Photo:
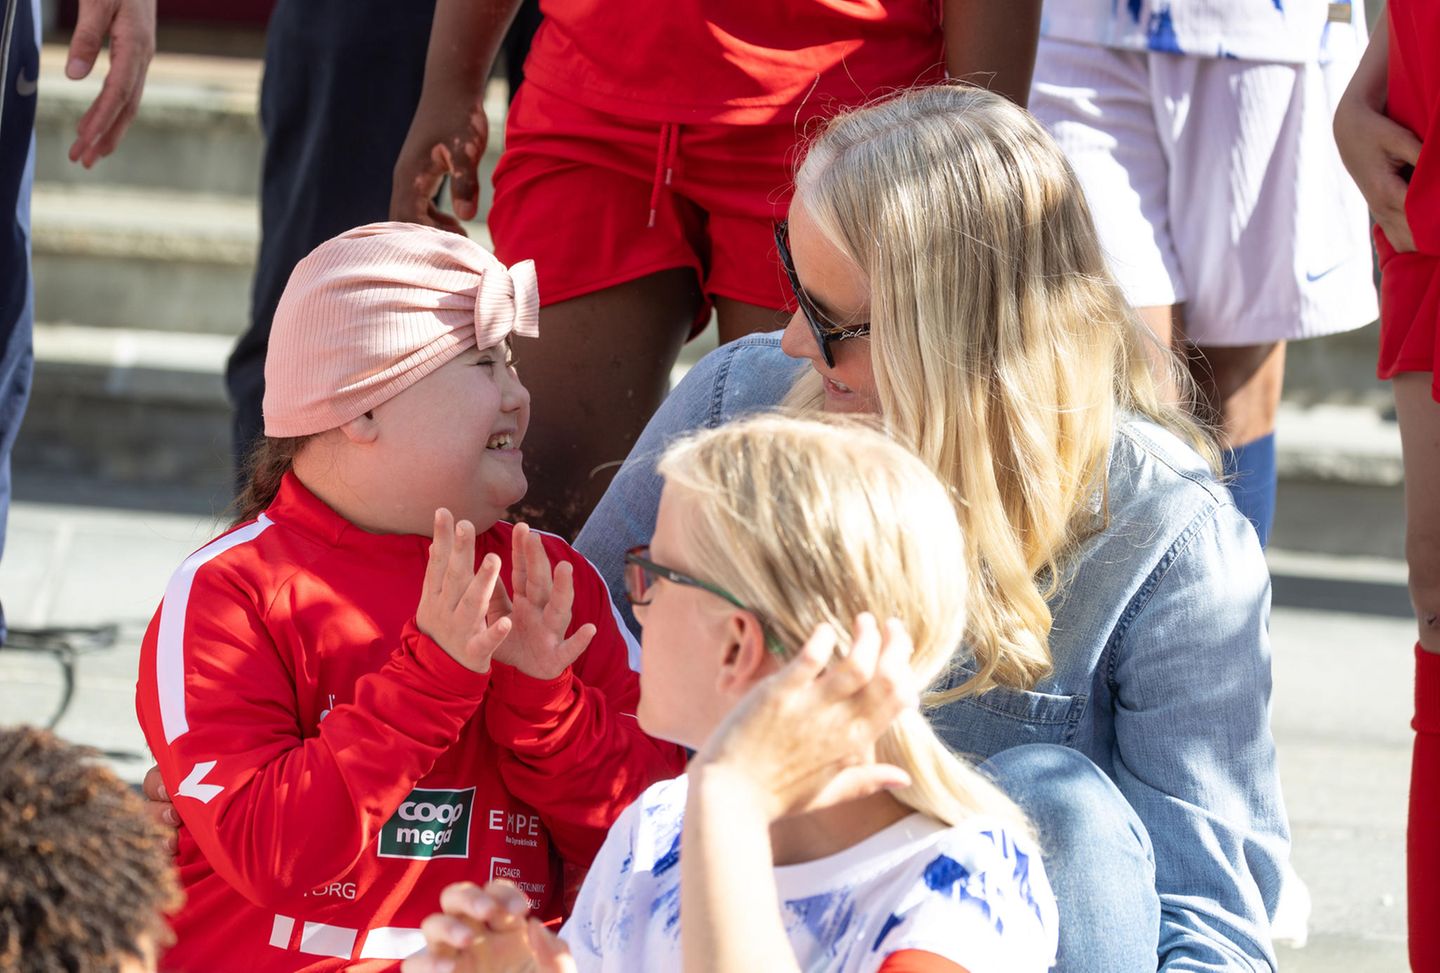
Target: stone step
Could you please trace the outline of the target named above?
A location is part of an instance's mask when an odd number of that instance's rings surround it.
[[[98,93],[103,77],[103,63],[84,81],[71,81],[64,76],[66,48],[48,44],[42,49],[36,127],[36,182],[42,184],[123,185],[189,192],[257,197],[262,151],[257,114],[260,62],[254,59],[160,54],[152,62],[139,112],[117,151],[88,170],[69,161],[67,155],[79,119]]]
[[[33,245],[37,319],[109,327],[235,335],[241,331],[249,311],[251,278],[259,235],[257,204],[244,198],[176,193],[157,189],[41,184],[35,187],[32,203]]]
[[[181,485],[212,495],[221,495],[229,482],[229,410],[223,390],[222,369],[232,341],[226,335],[92,327],[44,323],[35,327],[35,377],[29,409],[13,454],[16,467],[33,476],[93,479],[105,483],[172,488]]]
[[[237,335],[247,326],[255,257],[259,241],[259,213],[255,200],[124,187],[40,184],[31,198],[37,319],[105,327]],[[488,230],[478,222],[467,226],[472,237],[489,246]]]
[[[71,81],[63,76],[66,48],[47,44],[42,50],[37,116],[36,181],[41,184],[130,186],[179,192],[258,198],[263,148],[258,119],[258,96],[262,62],[250,58],[159,53],[152,62],[139,112],[116,152],[88,170],[67,160],[77,123],[98,92],[104,72],[98,69],[82,81]],[[503,82],[495,81],[487,91],[486,105],[492,128],[485,165],[487,180],[502,145],[507,92]]]

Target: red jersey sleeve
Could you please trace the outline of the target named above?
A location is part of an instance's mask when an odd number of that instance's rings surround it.
[[[172,581],[142,644],[137,703],[139,720],[186,831],[218,874],[258,906],[281,908],[347,871],[419,779],[454,741],[482,698],[490,676],[465,670],[410,623],[386,665],[355,682],[353,702],[336,706],[313,728],[299,725],[294,668],[305,660],[281,646],[273,635],[284,623],[264,616],[259,585],[224,563],[190,563]],[[325,827],[300,826],[323,817]]]
[[[558,538],[543,535],[552,564],[567,559],[574,567],[575,596],[570,632],[587,622],[597,625],[597,633],[577,663],[554,680],[537,680],[501,663],[495,662],[485,708],[487,728],[493,740],[508,751],[501,759],[501,776],[510,792],[536,808],[565,861],[587,867],[599,849],[613,820],[652,783],[682,773],[685,757],[682,748],[648,737],[634,718],[639,698],[639,681],[629,662],[629,646],[606,588],[594,566]]]
[[[878,968],[876,973],[967,973],[965,968],[940,955],[920,950],[902,950],[888,955]]]

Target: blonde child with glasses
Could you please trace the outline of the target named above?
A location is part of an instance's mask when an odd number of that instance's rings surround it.
[[[838,973],[1018,973],[1050,969],[1057,947],[1056,906],[1025,816],[996,788],[940,742],[918,709],[916,692],[946,666],[966,624],[963,538],[947,491],[921,461],[876,430],[857,424],[768,416],[733,424],[672,446],[659,465],[666,482],[654,537],[646,553],[631,554],[627,587],[643,625],[640,725],[653,735],[698,749],[685,777],[655,785],[621,815],[592,867],[558,943],[542,927],[517,920],[512,888],[465,885],[445,891],[442,912],[426,921],[427,951],[404,964],[405,973],[519,970],[535,954],[544,969],[591,971],[834,971]]]

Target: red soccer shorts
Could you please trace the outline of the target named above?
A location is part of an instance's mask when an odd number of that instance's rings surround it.
[[[715,296],[775,309],[785,308],[792,299],[773,244],[773,223],[787,212],[798,137],[793,126],[660,123],[616,116],[580,107],[529,82],[521,87],[508,114],[505,149],[494,174],[495,193],[488,220],[496,255],[508,264],[527,257],[536,260],[542,306],[560,302],[668,269],[687,267],[694,269],[706,300],[697,323],[703,327]]]
[[[1440,341],[1440,258],[1419,252],[1396,253],[1377,227],[1374,233],[1381,272],[1381,326],[1380,351],[1377,372],[1379,379],[1389,379],[1402,372],[1435,372],[1437,345]],[[1440,383],[1432,379],[1432,397],[1440,402]]]

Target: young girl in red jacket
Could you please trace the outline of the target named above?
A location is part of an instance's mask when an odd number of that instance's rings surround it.
[[[181,820],[177,863],[188,902],[173,920],[176,941],[160,965],[173,972],[383,970],[424,944],[418,927],[443,887],[456,880],[507,878],[519,887],[540,919],[561,915],[566,875],[588,866],[614,817],[650,783],[680,771],[682,752],[645,736],[633,717],[639,691],[628,640],[595,570],[560,539],[499,521],[526,490],[520,448],[529,418],[529,399],[510,358],[509,335],[535,336],[538,299],[533,264],[506,267],[475,242],[439,230],[394,223],[360,227],[324,244],[298,265],[277,310],[266,376],[264,441],[235,526],[189,557],[173,576],[143,642],[137,700],[140,721]]]
[[[1401,434],[1405,474],[1406,544],[1410,591],[1417,618],[1415,731],[1408,830],[1409,949],[1412,969],[1420,973],[1440,972],[1440,934],[1433,920],[1440,905],[1440,542],[1440,375],[1436,369],[1440,340],[1440,66],[1434,55],[1440,43],[1440,5],[1427,0],[1389,0],[1359,66],[1336,111],[1335,130],[1340,154],[1372,211],[1381,272],[1381,334],[1378,376],[1392,381]]]

